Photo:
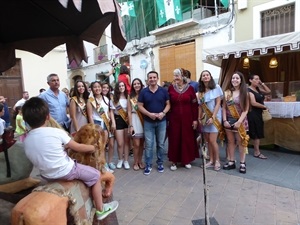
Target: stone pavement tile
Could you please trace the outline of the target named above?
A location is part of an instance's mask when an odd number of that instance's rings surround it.
[[[167,225],[171,222],[170,221],[162,219],[163,218],[154,218],[150,221],[149,225]]]
[[[297,224],[299,221],[299,219],[295,211],[288,211],[276,210],[276,221],[277,221],[281,223],[287,223],[285,222]]]
[[[254,219],[254,223],[257,223],[263,225],[266,223],[267,224],[276,224],[276,216],[275,207],[276,206],[262,203],[257,203],[255,213]]]
[[[236,207],[236,209],[233,216],[232,223],[243,224],[249,224],[253,223],[254,219],[255,211],[255,207],[244,207],[240,206],[242,207]]]
[[[146,221],[142,219],[134,218],[133,220],[128,223],[128,225],[148,225],[149,223],[149,221]]]
[[[149,224],[151,220],[156,217],[157,214],[159,210],[158,209],[154,210],[153,209],[145,208],[136,215],[135,219],[138,219],[146,221],[147,221]]]
[[[191,222],[192,220],[188,218],[184,218],[175,216],[176,217],[172,218],[172,221],[169,221],[171,222],[167,225],[189,225],[193,223]]]

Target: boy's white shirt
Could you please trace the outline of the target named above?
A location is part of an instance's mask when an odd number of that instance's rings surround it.
[[[54,179],[60,178],[66,175],[70,172],[74,165],[74,161],[68,156],[65,150],[63,145],[68,144],[71,139],[65,131],[57,128],[47,127],[42,127],[31,130],[24,141],[25,153],[28,158],[39,171],[40,171],[41,175],[47,178]]]
[[[0,135],[3,135],[5,127],[5,123],[6,124],[4,120],[1,118],[0,119]]]

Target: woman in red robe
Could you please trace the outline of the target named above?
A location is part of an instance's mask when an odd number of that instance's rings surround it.
[[[188,84],[183,75],[184,71],[183,69],[174,69],[174,84],[170,86],[168,90],[170,97],[171,109],[168,116],[169,120],[168,129],[168,142],[169,140],[168,153],[169,160],[172,163],[170,169],[173,171],[177,169],[177,163],[181,163],[185,168],[190,169],[191,165],[190,163],[199,157],[199,152],[197,148],[196,139],[196,134],[198,111],[198,105],[196,96],[193,87]]]

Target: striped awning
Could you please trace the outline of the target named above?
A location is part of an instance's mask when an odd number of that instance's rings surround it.
[[[289,47],[289,50],[293,51],[294,50],[300,50],[300,32],[294,32],[290,33],[282,34],[257,39],[253,40],[244,41],[208,49],[203,49],[203,62],[215,65],[220,67],[222,59],[228,59],[230,55],[234,55],[235,58],[240,58],[244,54],[250,57],[256,54],[262,55],[267,54],[270,49],[274,50],[275,54],[283,51],[283,47]]]

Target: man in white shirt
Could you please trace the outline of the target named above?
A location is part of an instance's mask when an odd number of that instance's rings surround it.
[[[13,110],[15,110],[15,108],[19,106],[23,106],[25,102],[29,99],[29,95],[28,91],[23,91],[23,98],[17,101],[18,102],[14,105]]]

